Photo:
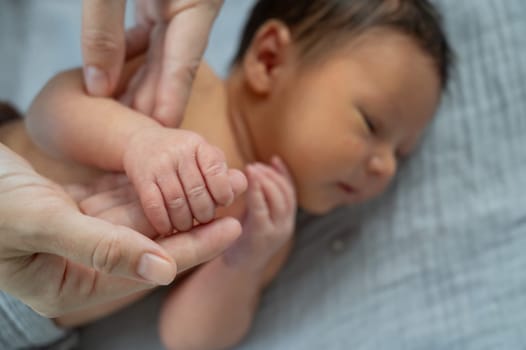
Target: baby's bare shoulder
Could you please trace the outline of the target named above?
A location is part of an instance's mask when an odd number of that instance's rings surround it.
[[[200,66],[196,74],[193,87],[193,93],[198,93],[203,94],[212,92],[219,88],[223,87],[223,82],[220,78],[206,62],[203,62]]]

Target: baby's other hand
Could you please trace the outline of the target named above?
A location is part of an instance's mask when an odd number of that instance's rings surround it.
[[[273,157],[271,166],[261,164],[249,165],[246,170],[248,181],[248,187],[246,196],[247,208],[245,216],[242,222],[242,236],[223,254],[228,264],[240,264],[252,266],[258,269],[265,267],[268,262],[281,247],[292,238],[295,223],[296,205],[296,195],[292,179],[283,162],[277,157]]]
[[[173,230],[186,231],[192,228],[195,220],[200,223],[207,223],[214,219],[216,206],[229,206],[246,188],[246,179],[240,171],[228,168],[223,152],[216,147],[209,144],[200,136],[190,131],[160,127],[154,127],[142,130],[131,137],[123,158],[124,168],[139,195],[140,201],[147,218],[159,234],[170,234]]]

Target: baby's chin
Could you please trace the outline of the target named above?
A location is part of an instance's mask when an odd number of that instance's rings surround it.
[[[321,203],[321,201],[313,202],[315,201],[301,201],[300,199],[299,204],[299,208],[300,208],[307,213],[311,215],[319,216],[327,214],[336,209],[342,206],[343,205],[339,205],[332,203]]]
[[[380,196],[382,194],[378,194],[373,196],[357,196],[351,199],[343,200],[340,198],[335,198],[332,200],[327,199],[325,200],[320,200],[308,199],[302,200],[300,197],[298,200],[298,206],[304,211],[312,215],[316,215],[318,216],[325,215],[333,211],[343,207],[348,207],[361,204],[370,201],[370,200]]]

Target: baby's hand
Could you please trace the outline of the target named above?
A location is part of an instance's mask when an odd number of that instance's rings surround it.
[[[227,168],[225,157],[222,151],[206,142],[201,136],[186,130],[153,127],[142,130],[131,137],[123,159],[124,169],[137,191],[146,216],[156,230],[161,234],[170,234],[173,230],[186,231],[192,228],[194,219],[200,223],[210,222],[215,216],[216,206],[229,206],[246,188],[246,179],[240,171]]]
[[[296,208],[296,196],[294,187],[291,177],[282,161],[276,157],[271,160],[272,167],[261,164],[251,165],[247,167],[248,188],[246,196],[247,208],[245,216],[242,222],[242,235],[224,254],[227,263],[249,265],[258,268],[264,268],[268,262],[286,242],[290,240],[294,231]]]

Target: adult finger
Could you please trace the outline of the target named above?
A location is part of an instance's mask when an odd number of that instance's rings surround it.
[[[162,285],[169,284],[175,277],[177,270],[175,263],[168,253],[156,243],[138,232],[122,226],[114,225],[102,220],[84,215],[72,208],[68,208],[51,212],[46,218],[45,224],[39,229],[46,228],[37,234],[32,242],[34,251],[54,254],[104,273]]]
[[[177,262],[177,272],[179,273],[193,267],[206,262],[218,256],[226,250],[241,234],[241,226],[238,221],[232,218],[227,217],[215,220],[208,224],[195,227],[191,231],[184,233],[180,233],[164,238],[158,239],[157,243],[164,248],[167,253]],[[136,291],[151,288],[151,284],[146,284],[122,278],[115,278],[105,275],[101,275],[94,282],[92,288],[93,294],[101,298],[110,296],[114,299],[116,295],[127,295]],[[73,272],[82,273],[81,269],[77,267]]]
[[[82,28],[82,48],[84,67],[84,75],[87,92],[94,96],[108,96],[112,94],[119,80],[125,54],[125,42],[124,21],[126,0],[84,0],[83,5]]]
[[[125,56],[126,60],[130,60],[139,55],[144,53],[148,49],[150,33],[151,27],[146,25],[135,25],[135,26],[127,30],[125,34],[125,43],[126,41]]]
[[[173,127],[178,126],[183,117],[183,113],[190,95],[192,84],[208,41],[209,33],[219,9],[220,5],[215,6],[199,4],[176,14],[170,21],[166,33],[165,45],[163,50],[162,69],[157,92],[153,117],[164,125]]]
[[[82,212],[90,216],[97,216],[101,213],[106,211],[111,208],[118,206],[127,204],[136,201],[138,202],[138,196],[131,185],[127,185],[115,189],[95,194],[79,202],[79,207]]]
[[[105,220],[111,223],[128,227],[152,239],[156,239],[160,236],[146,218],[139,201],[135,201],[133,202],[127,203],[116,206],[98,214],[97,217]]]
[[[190,231],[186,233],[178,233],[169,237],[158,241],[163,248],[177,261],[178,273],[192,267],[210,260],[221,254],[226,249],[241,235],[241,225],[237,220],[229,217],[225,217],[213,221],[207,224],[195,227]]]
[[[117,173],[112,174],[108,174],[101,177],[90,184],[67,184],[62,186],[65,191],[78,203],[88,199],[91,197],[129,185],[129,180],[125,174]]]
[[[161,72],[161,62],[164,40],[165,24],[159,24],[153,28],[150,34],[150,46],[148,50],[147,58],[144,64],[145,70],[143,71],[142,78],[134,94],[133,108],[148,116],[152,116],[154,108],[156,88]]]

